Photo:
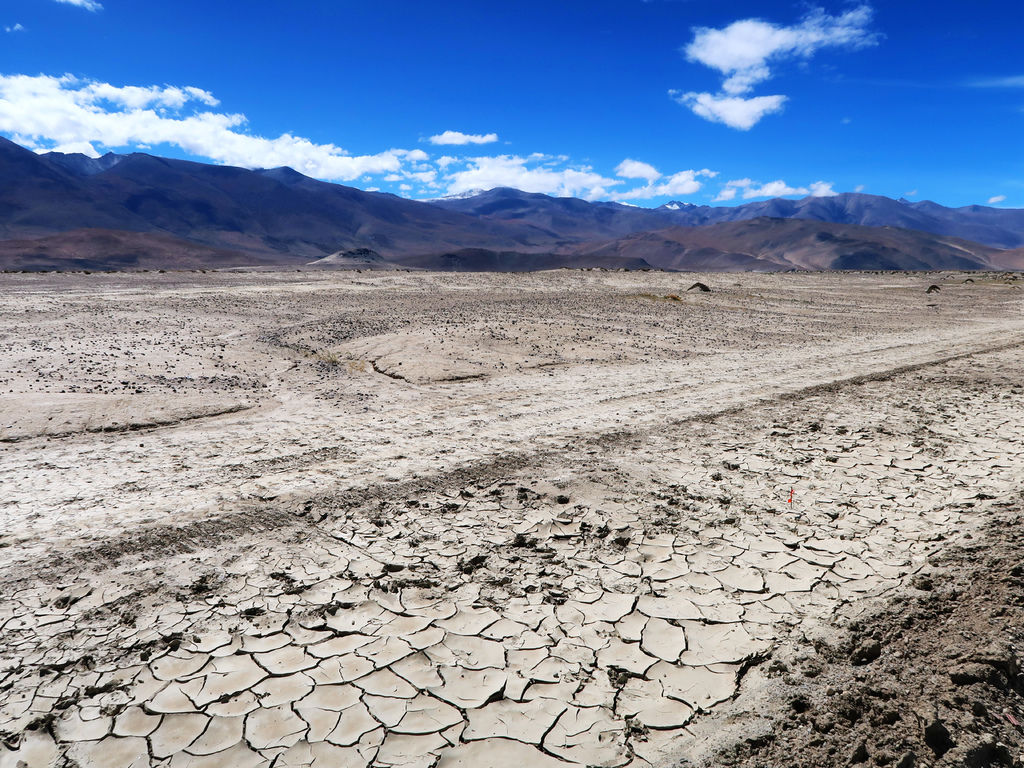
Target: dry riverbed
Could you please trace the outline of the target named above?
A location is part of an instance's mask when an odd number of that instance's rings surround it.
[[[1022,750],[1019,548],[1024,465],[1024,281],[1000,274],[882,274],[697,275],[564,271],[525,275],[222,273],[0,275],[0,766],[459,766],[878,765],[1014,765]],[[711,293],[685,290],[699,278]]]

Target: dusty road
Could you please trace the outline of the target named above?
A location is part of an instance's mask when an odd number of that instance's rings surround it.
[[[0,588],[0,766],[76,764],[83,766],[351,766],[658,765],[713,759],[727,730],[717,723],[751,698],[743,687],[795,643],[819,637],[901,590],[940,552],[986,525],[990,508],[1018,495],[1024,483],[1024,294],[1017,279],[991,275],[683,275],[590,271],[516,275],[331,274],[0,275]],[[712,293],[685,292],[695,278],[712,285]]]

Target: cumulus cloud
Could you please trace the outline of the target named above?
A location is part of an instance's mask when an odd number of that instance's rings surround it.
[[[701,177],[710,178],[716,176],[717,172],[706,169],[700,170],[686,170],[664,177],[659,175],[652,179],[648,179],[648,183],[641,187],[626,191],[609,194],[610,199],[617,201],[647,199],[666,196],[677,197],[694,194],[702,188]]]
[[[24,31],[24,26],[20,23],[15,23],[14,25],[6,26],[4,28],[5,33],[10,33]]]
[[[432,185],[435,181],[437,177],[437,170],[425,170],[421,171],[411,172],[406,175],[406,178],[415,180],[423,184]]]
[[[467,158],[467,167],[445,176],[448,182],[447,191],[449,195],[501,187],[513,187],[524,191],[560,196],[582,197],[590,200],[608,197],[608,188],[623,183],[619,180],[604,177],[588,166],[576,167],[563,167],[564,158],[550,158],[536,153],[527,157],[515,155],[504,155]]]
[[[877,44],[877,35],[867,30],[872,18],[872,9],[865,4],[837,16],[830,16],[821,9],[812,10],[798,25],[779,26],[757,19],[748,19],[735,22],[722,29],[698,28],[694,30],[694,39],[684,49],[689,60],[717,70],[727,76],[722,88],[726,93],[739,94],[748,92],[757,84],[771,77],[770,63],[793,57],[808,58],[821,48],[830,47],[860,48]]]
[[[190,86],[118,86],[63,76],[0,75],[0,131],[22,144],[41,151],[55,149],[79,151],[95,156],[101,148],[167,144],[218,163],[248,167],[273,167],[287,165],[307,175],[323,179],[349,181],[363,175],[399,172],[404,161],[421,162],[429,158],[422,150],[391,149],[373,155],[353,156],[334,144],[319,144],[287,132],[273,139],[250,134],[242,130],[247,121],[243,114],[212,111],[219,101],[206,90]]]
[[[989,198],[987,202],[991,205],[999,204],[1003,202],[1007,199],[1005,195],[997,195]]]
[[[782,180],[777,180],[763,184],[748,178],[727,181],[713,201],[729,201],[735,199],[738,193],[742,193],[742,199],[750,199],[768,197],[781,197],[798,195],[820,197],[836,196],[832,182],[816,181],[805,187],[792,187]]]
[[[749,130],[766,115],[782,111],[788,97],[781,95],[760,96],[748,98],[719,94],[689,92],[682,94],[675,92],[669,93],[679,103],[690,108],[696,115],[712,122],[718,122],[739,130]]]
[[[627,191],[609,193],[609,199],[617,201],[644,199],[665,196],[683,196],[692,194],[700,190],[702,186],[699,177],[713,177],[718,173],[708,169],[680,171],[669,176],[663,176],[653,165],[626,157],[616,168],[615,172],[618,177],[629,179],[641,179],[647,182],[644,185]]]
[[[480,134],[468,134],[458,131],[446,130],[443,133],[429,137],[428,141],[432,144],[437,145],[478,145],[498,142],[498,137],[496,133]]]
[[[809,187],[810,195],[814,197],[828,197],[837,195],[833,187],[833,183],[821,181],[817,181],[810,184]]]
[[[57,3],[67,4],[79,7],[92,12],[96,12],[103,9],[103,6],[95,0],[56,0]]]
[[[616,167],[615,172],[617,176],[630,179],[644,179],[651,183],[661,177],[661,173],[651,165],[647,163],[627,158],[625,159]]]
[[[808,59],[821,49],[829,47],[855,49],[877,44],[878,36],[868,29],[872,16],[872,8],[861,5],[835,17],[820,9],[813,10],[794,26],[780,26],[758,19],[740,20],[720,29],[701,27],[694,29],[694,39],[683,49],[687,59],[718,71],[724,77],[719,94],[703,92],[669,92],[673,97],[702,118],[747,131],[766,115],[780,111],[787,97],[783,95],[747,97],[754,87],[772,78],[772,66],[788,59]]]

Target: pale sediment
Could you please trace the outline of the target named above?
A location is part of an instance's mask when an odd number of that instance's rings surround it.
[[[212,412],[139,432],[28,433],[27,417],[4,413],[22,437],[3,448],[6,596],[0,607],[0,730],[7,734],[0,764],[49,765],[61,755],[86,765],[548,765],[661,766],[691,751],[703,727],[781,643],[822,630],[863,602],[899,589],[936,551],[984,522],[987,506],[1019,489],[1024,470],[1021,300],[1002,284],[983,285],[949,309],[907,308],[908,276],[735,276],[740,287],[671,303],[639,300],[686,277],[586,274],[527,276],[240,279],[204,291],[168,285],[147,309],[155,338],[145,359],[120,358],[95,380],[68,369],[77,386],[164,387],[254,407],[237,413]],[[4,356],[26,373],[6,385],[56,398],[52,370],[5,318]],[[104,295],[60,297],[19,287],[26,305],[45,303],[68,322],[93,305],[97,314],[125,312],[131,286]],[[144,364],[187,365],[158,351],[174,337],[206,379],[159,384],[140,378]],[[266,302],[238,320],[229,310],[256,295]],[[112,348],[119,338],[116,323],[101,334]],[[831,292],[842,286],[852,293],[838,307]],[[38,328],[51,351],[65,343]],[[211,385],[230,367],[234,381]]]

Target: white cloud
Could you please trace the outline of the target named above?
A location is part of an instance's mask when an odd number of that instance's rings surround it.
[[[465,145],[472,144],[477,145],[498,142],[498,137],[496,133],[480,134],[468,134],[457,131],[447,130],[442,133],[437,135],[431,136],[428,140],[431,144],[438,145]]]
[[[862,193],[866,188],[866,186],[862,184],[855,186],[854,191],[856,193]]]
[[[78,90],[76,97],[79,103],[88,104],[107,102],[112,105],[128,109],[136,110],[152,107],[179,110],[192,100],[208,106],[219,106],[219,101],[208,91],[190,86],[184,88],[169,86],[150,86],[146,87],[132,86],[115,86],[105,83],[90,83]]]
[[[19,32],[25,30],[25,27],[20,23],[16,23],[13,25],[4,27],[4,31],[7,33]]]
[[[219,102],[207,91],[195,87],[157,86],[119,86],[64,77],[13,75],[0,75],[0,133],[12,135],[18,142],[41,151],[61,147],[92,148],[92,155],[98,154],[96,147],[110,148],[167,144],[218,163],[248,167],[290,166],[304,174],[323,179],[349,181],[366,174],[398,173],[405,161],[422,162],[430,157],[422,150],[390,149],[373,155],[353,156],[333,144],[318,144],[289,132],[270,139],[241,131],[247,121],[244,115],[209,110]]]
[[[627,158],[625,159],[616,167],[615,172],[617,176],[630,179],[645,179],[650,183],[661,177],[661,173],[651,165],[647,163]]]
[[[83,154],[90,157],[97,157],[101,154],[95,148],[91,142],[85,141],[80,142],[72,142],[55,145],[47,149],[50,151],[68,154]]]
[[[696,194],[717,173],[709,169],[683,170],[665,176],[649,163],[626,157],[615,169],[618,178],[606,176],[589,166],[573,164],[568,156],[539,154],[462,157],[444,155],[434,158],[421,149],[390,149],[375,154],[354,156],[334,144],[318,144],[287,132],[273,139],[247,133],[245,115],[218,110],[219,102],[211,92],[192,86],[121,86],[63,76],[0,75],[0,134],[37,151],[78,152],[95,157],[111,149],[175,146],[189,155],[219,163],[253,168],[287,165],[316,178],[350,182],[358,179],[360,186],[392,184],[395,191],[435,196],[442,188],[447,195],[503,186],[552,195],[623,201]],[[821,181],[794,189],[780,180],[766,184],[742,179],[728,182],[715,200],[791,194],[833,195],[832,185]],[[636,188],[622,192],[626,179],[638,180]]]
[[[712,122],[718,122],[739,130],[749,130],[766,115],[782,111],[788,97],[781,95],[760,96],[748,98],[718,94],[689,92],[684,94],[669,92],[677,102],[690,108],[696,115]]]
[[[722,88],[726,93],[737,94],[749,92],[754,85],[771,77],[769,62],[795,57],[808,58],[821,48],[830,47],[860,48],[875,44],[878,37],[867,29],[872,17],[872,9],[865,4],[837,16],[830,16],[821,9],[815,9],[798,24],[791,26],[779,26],[757,19],[748,19],[735,22],[722,29],[698,28],[694,30],[694,40],[684,49],[688,59],[717,70],[728,77]]]
[[[76,6],[94,12],[104,9],[103,6],[95,0],[56,0],[56,2]]]
[[[750,199],[768,197],[780,197],[800,195],[818,197],[836,196],[832,182],[816,181],[805,187],[792,187],[782,180],[777,180],[762,184],[748,178],[727,181],[713,201],[726,201],[733,200],[742,189],[742,199]]]
[[[988,204],[993,205],[1001,203],[1006,200],[1006,195],[996,195],[988,199]]]
[[[777,197],[797,195],[805,195],[810,191],[804,187],[792,187],[781,180],[775,181],[766,183],[759,187],[752,186],[745,189],[743,193],[743,199],[751,199],[761,197]]]
[[[701,27],[694,29],[694,39],[683,49],[687,59],[718,71],[725,77],[719,94],[692,92],[681,94],[672,91],[672,96],[702,118],[742,130],[748,130],[766,115],[779,111],[786,100],[784,95],[745,97],[755,86],[772,78],[771,66],[778,62],[795,58],[806,59],[822,48],[837,47],[856,49],[876,44],[879,36],[867,30],[872,18],[872,9],[866,5],[861,5],[837,16],[831,16],[821,9],[812,10],[800,23],[790,26],[780,26],[758,19],[739,20],[721,29]]]
[[[424,184],[430,184],[434,182],[437,176],[437,170],[430,170],[428,171],[424,171],[414,172],[407,174],[407,178],[414,179]]]
[[[676,197],[694,194],[702,188],[702,184],[697,178],[702,177],[712,178],[718,173],[707,169],[700,170],[684,170],[664,178],[660,184],[655,184],[650,181],[642,187],[627,191],[610,194],[610,199],[617,201],[654,198],[663,196]]]
[[[608,187],[621,184],[619,180],[604,177],[587,167],[558,167],[563,158],[549,159],[537,154],[526,157],[511,155],[467,158],[468,167],[445,177],[448,182],[447,194],[451,195],[477,190],[485,190],[497,187],[513,187],[524,191],[560,196],[571,196],[598,199],[608,197]]]

